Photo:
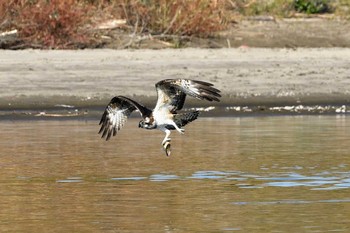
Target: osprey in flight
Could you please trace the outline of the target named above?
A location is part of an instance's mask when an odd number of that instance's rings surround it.
[[[168,157],[170,154],[170,130],[176,130],[183,135],[184,131],[183,126],[197,119],[200,112],[196,111],[181,113],[177,112],[182,109],[187,95],[194,97],[201,100],[218,101],[221,96],[219,90],[213,87],[213,84],[201,81],[182,79],[166,79],[159,82],[155,85],[158,97],[155,108],[152,110],[129,98],[124,96],[117,96],[111,99],[105,110],[99,123],[101,127],[98,134],[102,134],[102,138],[109,140],[112,135],[115,136],[120,129],[122,128],[130,114],[135,110],[139,111],[143,119],[139,123],[139,128],[150,129],[157,129],[167,133],[162,143],[163,149]]]

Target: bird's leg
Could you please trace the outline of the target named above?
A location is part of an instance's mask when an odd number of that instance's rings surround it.
[[[166,135],[163,141],[162,140],[162,145],[164,150],[166,154],[166,156],[169,156],[171,152],[171,146],[170,144],[171,138],[169,138],[169,137],[171,133],[171,131],[167,129],[165,129],[164,133],[165,131]]]
[[[179,128],[175,122],[174,121],[170,124],[174,126],[177,131],[181,134],[184,134],[185,130],[186,129]]]
[[[164,130],[164,131],[166,134],[165,138],[163,139],[162,144],[163,146],[166,142],[170,142],[171,141],[171,137],[170,139],[169,137],[171,133],[171,131],[167,129]]]

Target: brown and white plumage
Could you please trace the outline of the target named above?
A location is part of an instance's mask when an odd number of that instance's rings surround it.
[[[187,95],[201,100],[214,101],[218,101],[221,96],[219,90],[213,87],[213,84],[201,81],[185,79],[166,79],[155,84],[158,97],[155,108],[151,110],[135,101],[124,96],[117,96],[113,98],[107,106],[102,116],[100,123],[101,127],[98,134],[102,134],[102,138],[109,140],[111,136],[115,136],[119,130],[123,127],[128,118],[133,111],[137,109],[140,113],[143,120],[140,121],[139,126],[140,128],[149,129],[158,129],[166,133],[165,137],[162,144],[167,156],[170,155],[170,130],[176,130],[181,133],[185,131],[180,127],[182,127],[198,118],[199,112],[197,111],[182,113],[176,112],[182,109]]]
[[[126,97],[122,96],[113,97],[110,102],[107,106],[101,118],[100,123],[101,127],[98,133],[101,134],[102,132],[102,138],[106,138],[108,141],[112,135],[115,136],[119,130],[123,127],[127,120],[127,119],[134,110],[138,109],[142,116],[151,113],[151,111],[134,101]]]

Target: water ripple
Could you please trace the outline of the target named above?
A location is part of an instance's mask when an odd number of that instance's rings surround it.
[[[319,172],[309,175],[305,175],[294,172],[280,173],[264,173],[263,175],[247,173],[240,171],[216,171],[210,170],[206,171],[197,171],[188,176],[181,176],[174,174],[153,174],[147,177],[146,176],[134,177],[122,177],[110,178],[114,181],[120,181],[127,180],[132,181],[145,180],[159,182],[159,181],[188,180],[221,180],[235,182],[235,186],[239,188],[252,189],[256,188],[279,187],[283,188],[304,186],[302,187],[309,187],[313,190],[332,190],[350,188],[350,172],[328,171]],[[82,180],[76,179],[59,180],[58,182],[79,182]]]
[[[186,178],[193,179],[226,179],[232,176],[236,176],[240,175],[241,174],[240,172],[232,171],[227,172],[221,171],[198,171]],[[246,178],[239,178],[237,177],[237,179],[243,180]]]
[[[314,201],[308,200],[282,200],[270,201],[244,202],[245,201],[237,202],[232,202],[233,205],[266,205],[285,204],[305,204],[324,203],[350,203],[350,199],[330,199],[328,200],[318,200]]]
[[[83,182],[83,179],[80,177],[68,177],[65,179],[55,181],[58,183],[78,183]]]
[[[163,181],[176,180],[180,179],[180,177],[176,175],[160,174],[153,174],[155,175],[151,175],[149,178],[150,181]]]
[[[112,178],[110,179],[116,181],[125,180],[132,180],[130,181],[144,180],[148,178],[146,177],[118,177],[114,178]]]

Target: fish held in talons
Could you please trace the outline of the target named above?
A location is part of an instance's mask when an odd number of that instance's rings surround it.
[[[166,156],[170,156],[171,154],[171,146],[170,141],[166,141],[163,145],[163,148],[165,152]]]

